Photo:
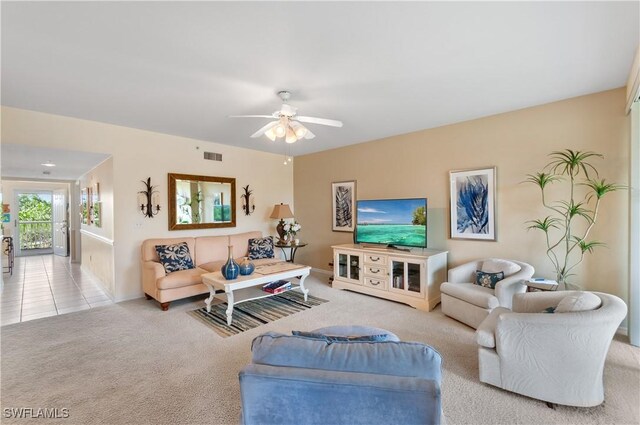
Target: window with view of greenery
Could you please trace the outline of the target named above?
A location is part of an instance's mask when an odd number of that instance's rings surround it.
[[[18,211],[20,250],[39,249],[52,248],[52,208],[51,195],[43,194],[19,194],[18,199],[19,207]]]

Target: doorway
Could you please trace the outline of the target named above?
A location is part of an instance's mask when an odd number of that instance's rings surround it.
[[[14,200],[17,210],[15,226],[16,226],[16,239],[15,243],[16,257],[48,254],[53,254],[64,257],[68,256],[68,249],[69,245],[67,228],[68,218],[68,209],[67,194],[65,189],[57,189],[55,190],[16,190]]]

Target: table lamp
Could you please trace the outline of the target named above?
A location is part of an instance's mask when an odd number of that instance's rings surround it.
[[[283,244],[286,243],[284,238],[285,234],[284,227],[284,218],[293,218],[294,216],[288,204],[284,204],[280,203],[275,205],[272,213],[269,218],[280,219],[280,220],[276,228],[279,238],[279,243]]]

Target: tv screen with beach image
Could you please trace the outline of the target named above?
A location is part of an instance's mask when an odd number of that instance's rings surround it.
[[[396,246],[426,247],[427,237],[426,233],[427,203],[426,198],[415,198],[411,199],[396,199],[362,200],[357,201],[357,212],[356,243],[363,243],[380,244]]]

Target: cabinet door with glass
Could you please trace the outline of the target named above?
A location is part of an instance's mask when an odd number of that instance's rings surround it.
[[[425,274],[425,261],[411,260],[402,258],[390,257],[390,280],[389,291],[401,293],[407,295],[424,298],[425,294],[425,288],[423,282]]]
[[[334,268],[335,278],[343,281],[347,281],[351,283],[362,284],[362,262],[363,258],[362,254],[344,251],[336,251],[334,260],[337,267]]]

